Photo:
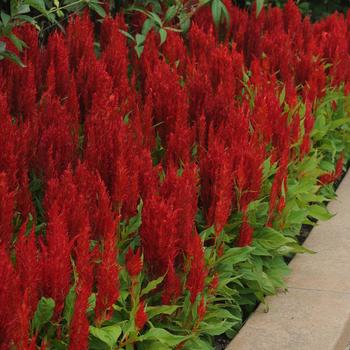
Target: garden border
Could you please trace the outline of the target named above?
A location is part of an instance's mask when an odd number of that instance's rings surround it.
[[[266,313],[266,306],[261,304],[249,318],[238,334],[225,350],[345,350],[350,344],[350,221],[350,172],[348,172],[337,190],[338,197],[328,205],[330,212],[336,214],[333,218],[326,222],[322,222],[311,231],[304,244],[308,249],[312,250],[318,254],[297,255],[290,264],[292,270],[291,274],[287,279],[288,291],[265,299],[270,310]]]

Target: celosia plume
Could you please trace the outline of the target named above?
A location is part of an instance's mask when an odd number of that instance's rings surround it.
[[[142,270],[143,266],[143,262],[142,260],[140,248],[137,248],[136,252],[134,253],[132,249],[130,247],[125,257],[125,260],[126,268],[130,276],[133,277],[138,276]]]
[[[138,331],[142,330],[148,320],[148,316],[145,310],[145,303],[143,300],[139,303],[135,316],[135,324]]]

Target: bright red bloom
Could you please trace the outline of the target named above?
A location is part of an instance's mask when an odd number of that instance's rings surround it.
[[[301,159],[310,151],[311,145],[311,134],[314,124],[314,118],[311,113],[311,108],[310,103],[306,102],[306,112],[304,122],[304,134],[302,143],[300,149],[300,155]]]
[[[201,300],[198,306],[197,311],[199,321],[202,321],[206,314],[207,310],[205,301],[204,296],[201,299]]]
[[[21,323],[18,317],[21,313],[22,298],[23,296],[20,290],[19,278],[14,269],[7,253],[2,243],[0,246],[0,278],[1,282],[0,287],[0,329],[1,349],[10,350],[14,344],[19,344],[23,338],[23,327],[21,327]],[[21,314],[24,316],[23,322],[26,318],[25,314]]]
[[[168,265],[168,270],[165,279],[163,287],[162,296],[162,303],[166,305],[176,301],[176,300],[181,294],[182,289],[181,286],[181,282],[178,275],[175,270],[174,265],[174,263],[169,260]]]
[[[190,301],[194,303],[198,294],[202,293],[204,289],[205,285],[205,279],[207,275],[207,271],[205,263],[204,252],[203,244],[197,232],[192,235],[192,241],[187,249],[187,257],[189,260],[190,266],[190,270],[186,282],[186,288],[190,291],[191,295]]]
[[[145,304],[143,300],[139,303],[135,316],[135,325],[137,329],[139,331],[143,329],[145,325],[148,320],[148,316],[145,310]]]
[[[65,299],[70,287],[71,275],[72,270],[70,257],[71,253],[71,243],[69,239],[67,227],[63,216],[58,214],[58,209],[56,205],[51,211],[50,219],[46,234],[47,245],[42,243],[43,269],[43,284],[44,296],[53,298],[56,304],[55,311],[55,316],[57,317],[63,309]]]
[[[49,66],[53,71],[53,80],[51,83],[52,85],[46,87],[49,88],[54,89],[55,93],[62,98],[66,98],[69,93],[71,81],[69,69],[69,64],[68,59],[69,59],[67,46],[65,44],[64,40],[63,35],[55,31],[49,38],[47,46],[46,55],[46,69],[49,69]]]
[[[14,193],[9,191],[6,173],[0,173],[0,244],[4,246],[10,248],[12,241],[13,227],[12,223],[14,214]]]
[[[253,235],[253,229],[249,224],[248,219],[246,213],[244,213],[243,218],[243,222],[240,229],[237,245],[240,247],[242,247],[250,245],[252,243]]]
[[[28,295],[26,290],[23,296],[23,300],[17,311],[17,315],[19,326],[17,330],[19,338],[16,343],[18,350],[36,350],[35,342],[35,338],[30,341],[30,310],[28,306]]]
[[[78,284],[78,288],[76,290],[77,295],[74,306],[74,312],[70,327],[70,333],[69,350],[88,349],[89,329],[89,322],[87,318],[88,299],[91,293],[91,289],[89,287],[86,283],[83,282]]]
[[[219,284],[219,276],[216,272],[210,283],[210,289],[214,292],[215,292]]]
[[[139,247],[134,254],[133,250],[130,247],[125,257],[126,268],[130,276],[133,277],[137,276],[141,273],[143,266],[143,261],[141,257],[141,251]]]
[[[335,171],[330,173],[327,173],[321,176],[320,175],[319,182],[322,184],[326,185],[331,183],[335,181],[342,175],[344,162],[344,154],[342,153],[339,158],[336,164]]]
[[[22,226],[17,239],[15,247],[16,259],[16,270],[20,278],[20,283],[22,292],[26,292],[27,298],[27,306],[29,317],[32,317],[37,308],[37,304],[40,298],[40,293],[42,285],[42,265],[43,263],[41,255],[36,243],[34,226],[27,236],[25,233],[27,223],[25,222]]]
[[[117,219],[114,224],[106,234],[103,243],[103,250],[101,258],[101,262],[97,270],[97,293],[95,313],[97,322],[102,322],[109,319],[112,315],[111,306],[118,301],[119,295],[119,267],[117,263],[116,229],[119,222]]]

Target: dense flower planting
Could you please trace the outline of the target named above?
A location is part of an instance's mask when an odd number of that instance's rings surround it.
[[[29,46],[21,55],[25,69],[3,60],[0,64],[0,349],[213,349],[213,336],[225,333],[231,337],[239,326],[243,314],[283,285],[283,277],[288,269],[283,257],[306,250],[295,240],[302,225],[330,217],[323,203],[334,196],[332,184],[341,174],[350,153],[349,100],[346,95],[350,88],[350,17],[336,14],[314,24],[302,16],[291,0],[284,9],[272,8],[257,15],[235,7],[226,1],[231,20],[229,28],[213,26],[210,9],[204,8],[196,13],[186,37],[171,31],[162,45],[156,31],[149,32],[140,59],[124,34],[130,24],[136,29],[142,22],[142,13],[126,24],[122,14],[93,25],[87,13],[71,19],[65,33],[53,32],[44,46],[39,46],[36,30],[29,26],[19,27],[17,33]]]

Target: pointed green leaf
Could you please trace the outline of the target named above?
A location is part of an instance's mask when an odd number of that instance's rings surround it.
[[[99,328],[92,326],[89,327],[89,330],[90,334],[102,341],[112,348],[114,347],[118,339],[122,332],[122,330],[120,326],[115,324],[115,325]]]
[[[55,306],[55,302],[52,298],[48,298],[42,297],[39,302],[35,313],[33,318],[32,325],[34,331],[39,332],[42,326],[43,326],[50,321],[53,315]]]
[[[158,278],[158,279],[150,281],[147,285],[141,292],[141,298],[144,295],[148,294],[149,292],[153,290],[163,281],[165,276],[162,276]]]

